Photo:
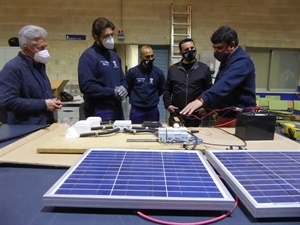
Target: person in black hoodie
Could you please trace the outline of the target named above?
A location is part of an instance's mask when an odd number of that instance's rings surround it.
[[[211,73],[209,67],[205,64],[198,61],[196,57],[197,55],[196,47],[194,42],[192,38],[187,38],[180,41],[179,46],[180,53],[182,56],[182,60],[174,64],[169,68],[166,82],[164,88],[163,99],[165,108],[169,111],[171,117],[176,115],[180,111],[189,103],[196,99],[202,92],[208,89],[212,86],[212,82]],[[198,127],[202,122],[195,117],[187,117],[183,116],[182,119],[186,127]],[[197,112],[195,116],[200,116]]]
[[[105,18],[98,18],[93,22],[92,29],[92,35],[95,41],[92,46],[85,50],[80,57],[78,65],[78,78],[80,90],[83,94],[84,102],[84,109],[85,117],[94,116],[98,116],[102,118],[102,121],[112,121],[124,119],[124,116],[122,106],[122,101],[127,95],[127,83],[122,68],[121,59],[114,50],[114,31],[115,27],[112,22]]]

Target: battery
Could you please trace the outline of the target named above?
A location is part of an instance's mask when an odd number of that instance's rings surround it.
[[[238,112],[237,114],[236,123],[235,135],[243,140],[273,140],[274,138],[275,129],[276,125],[276,115],[267,113],[242,112]]]

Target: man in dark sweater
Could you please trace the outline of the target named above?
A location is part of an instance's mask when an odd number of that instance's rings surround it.
[[[52,91],[50,82],[46,73],[46,63],[51,59],[47,47],[47,32],[43,27],[32,25],[26,25],[19,30],[18,37],[19,43],[21,50],[17,56],[5,64],[0,73],[0,106],[4,109],[7,114],[7,123],[10,124],[37,125],[43,125],[52,124],[55,120],[53,112],[61,108],[62,104],[60,100],[54,97]]]
[[[158,106],[160,98],[163,92],[163,86],[165,81],[165,77],[163,71],[154,65],[154,53],[152,47],[145,45],[140,48],[140,55],[141,61],[139,65],[129,69],[126,75],[127,82],[128,84],[129,102],[131,105],[130,115],[130,119],[133,124],[140,124],[146,121],[159,121],[159,113]]]
[[[220,67],[213,86],[209,89],[205,91],[183,109],[180,114],[185,115],[189,115],[201,107],[215,109],[219,109],[217,117],[217,125],[223,124],[230,127],[235,126],[236,108],[243,110],[250,110],[256,106],[255,77],[255,69],[253,61],[250,57],[238,44],[239,40],[236,31],[231,28],[226,26],[223,26],[214,32],[211,38],[211,41],[213,45],[215,58],[220,62]]]
[[[182,60],[180,62],[176,63],[169,68],[167,78],[164,89],[163,99],[165,108],[169,111],[171,118],[178,116],[177,113],[184,108],[187,104],[191,102],[197,97],[204,91],[211,87],[212,83],[211,73],[209,67],[205,64],[198,61],[196,57],[197,55],[196,47],[193,39],[187,38],[182,40],[179,44],[179,49],[182,56]],[[199,114],[197,113],[196,117],[187,117],[183,116],[182,119],[186,127],[198,127],[201,122],[198,118]]]

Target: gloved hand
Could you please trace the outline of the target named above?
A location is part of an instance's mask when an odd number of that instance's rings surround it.
[[[114,93],[116,98],[120,98],[118,94],[118,89],[120,88],[116,86],[114,90]]]
[[[126,97],[128,93],[126,89],[122,84],[121,86],[117,87],[117,93],[120,98]]]

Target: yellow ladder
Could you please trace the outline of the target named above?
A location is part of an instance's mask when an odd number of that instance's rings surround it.
[[[185,38],[191,38],[191,9],[192,11],[191,4],[190,4],[186,6],[186,11],[175,11],[175,7],[174,4],[171,4],[171,54],[170,65],[171,65],[181,60],[181,55],[179,54],[179,50],[178,45],[181,40]]]

